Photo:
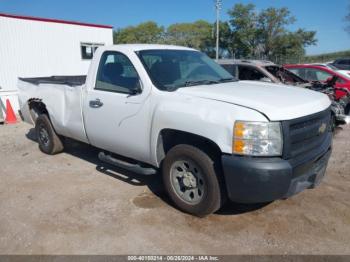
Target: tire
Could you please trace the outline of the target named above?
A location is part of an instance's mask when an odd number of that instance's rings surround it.
[[[349,116],[350,114],[350,102],[346,107],[344,111],[345,111],[345,114]]]
[[[47,115],[46,114],[42,114],[37,118],[35,126],[35,129],[38,141],[39,147],[39,149],[43,152],[47,154],[52,155],[62,152],[64,148],[63,144],[61,140],[54,130],[50,121]]]
[[[165,188],[169,196],[175,205],[182,211],[196,216],[203,217],[217,211],[223,204],[226,197],[221,171],[216,166],[214,161],[203,151],[193,146],[182,144],[170,149],[165,158],[162,164],[162,175]],[[184,177],[190,175],[189,179]]]
[[[331,126],[331,130],[334,134],[334,132],[337,126],[335,115],[332,113],[331,116],[331,123],[330,121]]]

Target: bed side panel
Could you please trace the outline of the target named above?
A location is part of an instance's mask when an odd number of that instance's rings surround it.
[[[37,85],[19,80],[18,86],[20,91],[19,99],[22,114],[26,122],[33,123],[34,122],[28,108],[28,102],[32,99],[38,99],[45,104],[51,121],[55,129],[58,134],[84,142],[88,142],[85,132],[82,115],[82,98],[81,94],[83,86],[71,86],[55,84],[41,84]]]

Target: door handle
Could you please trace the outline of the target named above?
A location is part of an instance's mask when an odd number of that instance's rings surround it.
[[[92,100],[89,101],[89,106],[93,108],[98,108],[103,106],[103,103],[99,100],[101,99],[96,98],[98,99]]]

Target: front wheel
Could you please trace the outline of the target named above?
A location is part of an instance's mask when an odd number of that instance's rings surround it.
[[[193,146],[187,145],[177,145],[168,152],[162,166],[162,173],[164,185],[168,194],[177,207],[181,210],[187,213],[202,217],[216,211],[222,206],[224,199],[223,184],[221,175],[213,160],[203,151]]]
[[[344,111],[345,111],[345,114],[349,116],[350,114],[350,102],[346,107]]]
[[[332,113],[331,115],[331,119],[330,123],[331,127],[331,131],[334,132],[337,126],[337,123],[335,115]]]

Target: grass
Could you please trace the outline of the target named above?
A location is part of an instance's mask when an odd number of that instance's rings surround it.
[[[339,58],[350,57],[350,50],[345,50],[347,51],[342,51],[338,52],[328,53],[316,55],[305,56],[303,60],[305,60],[302,62],[313,63],[318,63],[332,61]]]

